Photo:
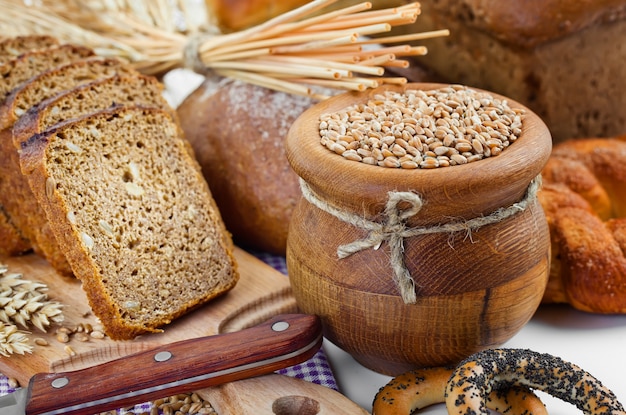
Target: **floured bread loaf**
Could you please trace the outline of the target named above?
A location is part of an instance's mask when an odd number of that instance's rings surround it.
[[[294,208],[301,195],[298,178],[289,165],[285,153],[283,143],[292,122],[303,112],[316,102],[312,99],[279,92],[237,81],[209,79],[192,93],[177,109],[185,135],[191,144],[223,216],[226,225],[239,246],[285,255],[289,222]]]
[[[114,339],[130,339],[142,333],[155,331],[175,318],[232,288],[238,279],[231,241],[197,163],[191,156],[177,124],[166,111],[152,108],[120,107],[61,123],[41,134],[37,134],[23,144],[21,155],[22,169],[76,275],[82,282],[92,309],[102,322],[108,335]]]
[[[25,179],[20,172],[18,152],[13,142],[12,129],[15,122],[31,108],[43,101],[59,93],[97,79],[115,76],[117,74],[131,74],[136,73],[130,67],[115,59],[89,58],[91,59],[80,59],[74,62],[54,67],[33,77],[12,91],[0,107],[0,174],[0,202],[15,225],[31,243],[36,252],[46,258],[60,274],[71,275],[72,271],[49,228],[40,208],[34,199]]]
[[[301,195],[298,177],[291,168],[285,155],[284,142],[292,123],[306,110],[320,101],[311,98],[280,92],[238,81],[209,77],[178,106],[177,111],[186,137],[190,142],[220,209],[227,227],[239,246],[285,256],[289,224],[295,206]],[[416,82],[432,81],[431,75],[417,68],[402,71],[401,76],[409,76]],[[326,95],[332,95],[343,91],[323,89],[319,91]]]

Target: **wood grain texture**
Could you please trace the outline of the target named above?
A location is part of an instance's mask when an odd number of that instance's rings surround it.
[[[91,339],[84,343],[73,338],[69,343],[61,343],[56,339],[55,330],[59,327],[53,327],[45,334],[35,329],[28,337],[45,339],[49,344],[45,346],[34,345],[33,353],[24,356],[16,355],[0,358],[0,373],[16,379],[24,386],[35,373],[69,371],[92,366],[134,353],[181,340],[216,334],[236,331],[256,325],[278,314],[296,311],[296,306],[287,277],[246,252],[237,248],[235,252],[241,276],[240,280],[235,288],[225,295],[216,299],[165,327],[164,332],[141,336],[131,341],[116,341],[109,339]],[[100,326],[88,307],[87,300],[78,280],[58,275],[44,260],[34,254],[20,257],[0,257],[0,261],[9,266],[9,271],[22,273],[24,279],[45,283],[49,288],[49,299],[63,303],[65,320],[62,326],[73,327],[79,324],[89,323],[94,327]],[[70,356],[65,347],[70,346],[76,355]]]
[[[403,260],[416,285],[417,303],[404,304],[394,281],[389,244],[384,241],[379,249],[366,249],[339,260],[336,247],[367,237],[367,232],[339,219],[301,198],[292,216],[287,247],[287,263],[295,298],[304,312],[320,315],[325,323],[325,336],[370,369],[392,376],[414,368],[454,364],[471,353],[501,344],[522,328],[538,307],[547,282],[550,244],[546,219],[539,203],[533,198],[526,209],[495,223],[473,230],[408,237],[403,240]],[[379,167],[347,160],[330,152],[320,144],[319,118],[322,113],[337,111],[366,100],[385,89],[400,91],[404,88],[433,89],[443,86],[438,84],[409,84],[405,86],[387,86],[362,93],[348,93],[327,100],[306,111],[293,125],[286,142],[287,156],[296,173],[305,180],[316,195],[341,210],[380,224],[389,192],[415,192],[425,202],[420,211],[405,222],[408,227],[427,227],[485,216],[522,200],[531,182],[539,173],[550,155],[551,139],[548,129],[538,117],[520,104],[509,100],[509,107],[526,109],[522,135],[500,155],[464,165],[443,168],[410,170]]]
[[[31,395],[27,408],[28,415],[55,413],[71,415],[89,415],[178,394],[218,385],[233,381],[272,373],[277,370],[304,362],[315,354],[321,345],[321,322],[317,316],[298,314],[282,314],[256,326],[235,332],[180,341],[78,371],[36,375],[31,379],[29,387]],[[274,330],[276,324],[280,329]]]
[[[275,374],[233,382],[215,388],[205,389],[197,392],[202,398],[211,402],[218,414],[263,415],[334,415],[338,414],[353,415],[366,415],[368,412],[338,392],[323,386],[302,380]],[[261,389],[265,393],[257,393]],[[271,389],[267,387],[268,384],[272,385]]]

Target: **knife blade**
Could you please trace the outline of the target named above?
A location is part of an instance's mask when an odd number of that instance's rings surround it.
[[[88,415],[212,386],[232,381],[265,374],[302,362],[312,357],[322,345],[322,328],[320,319],[316,316],[301,314],[285,314],[274,317],[259,325],[236,332],[186,340],[144,351],[91,367],[69,372],[35,374],[30,380],[28,386],[0,398],[0,412],[4,415]]]

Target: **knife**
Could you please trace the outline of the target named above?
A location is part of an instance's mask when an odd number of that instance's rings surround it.
[[[232,381],[265,374],[302,362],[312,357],[322,345],[322,326],[318,316],[303,314],[285,314],[276,316],[262,324],[236,332],[186,340],[144,351],[91,367],[70,372],[37,374],[31,377],[28,386],[0,398],[0,414],[5,415],[88,415],[212,386]]]

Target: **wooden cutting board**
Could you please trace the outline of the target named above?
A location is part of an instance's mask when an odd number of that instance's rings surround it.
[[[68,371],[95,365],[143,350],[180,340],[240,330],[260,323],[277,314],[295,312],[297,308],[289,286],[289,279],[278,271],[237,247],[235,252],[241,279],[230,292],[168,325],[163,333],[143,335],[131,341],[114,341],[108,338],[82,341],[75,335],[71,335],[68,343],[60,343],[55,332],[59,326],[52,326],[46,334],[33,327],[29,336],[33,340],[37,338],[44,339],[49,345],[34,345],[33,354],[0,357],[0,373],[18,380],[22,386],[27,384],[29,378],[36,373]],[[101,327],[88,305],[87,299],[77,279],[61,277],[42,259],[34,254],[21,257],[0,257],[0,262],[7,264],[10,272],[21,273],[24,279],[45,283],[48,288],[49,299],[63,303],[65,320],[60,326],[73,328],[79,325],[89,324],[95,328]]]
[[[163,333],[143,335],[131,341],[114,341],[107,338],[82,342],[73,337],[67,344],[57,340],[55,331],[59,326],[52,327],[47,334],[34,330],[30,335],[31,339],[40,338],[49,342],[46,346],[35,345],[32,355],[0,357],[0,373],[16,379],[24,386],[35,373],[69,371],[92,366],[160,345],[191,338],[241,330],[260,323],[277,314],[297,312],[297,308],[287,277],[243,250],[236,248],[235,253],[241,277],[235,288],[225,295],[210,302],[166,327]],[[368,412],[338,392],[324,386],[282,375],[272,374],[196,391],[202,396],[223,411],[217,413],[232,413],[261,415],[326,414],[366,415]],[[44,260],[34,255],[20,257],[0,258],[0,262],[9,265],[9,272],[22,273],[24,279],[46,283],[50,299],[63,303],[65,319],[61,327],[74,327],[81,324],[90,324],[95,328],[99,327],[97,320],[91,313],[87,300],[78,280],[59,276]],[[66,346],[71,346],[74,355],[69,355]]]
[[[202,390],[196,393],[211,404],[218,414],[261,415],[368,415],[367,411],[345,397],[338,392],[316,384],[299,379],[275,374],[232,382],[219,386]],[[258,393],[261,389],[264,393]]]

